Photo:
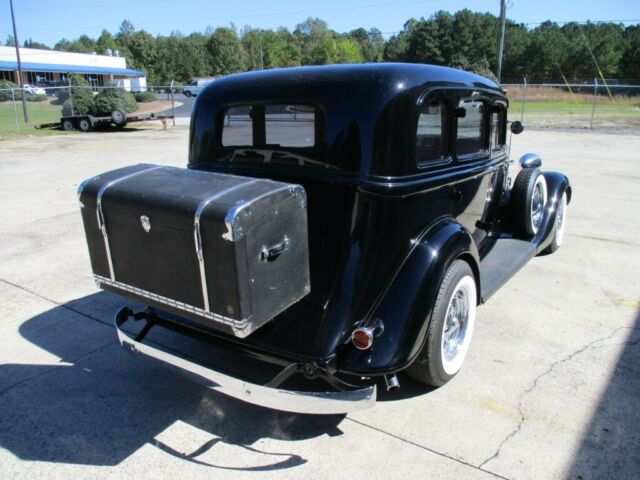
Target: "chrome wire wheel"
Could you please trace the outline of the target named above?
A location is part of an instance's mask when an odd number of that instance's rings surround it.
[[[544,212],[547,201],[547,189],[546,182],[543,176],[541,174],[537,179],[534,185],[531,203],[531,227],[534,234],[538,231],[544,217]]]
[[[467,353],[475,323],[476,292],[475,283],[472,277],[466,275],[457,284],[449,300],[442,331],[441,348],[441,360],[444,371],[449,375],[453,375],[459,371],[463,363]]]

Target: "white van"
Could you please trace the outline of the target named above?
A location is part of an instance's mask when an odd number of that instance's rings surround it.
[[[184,87],[183,91],[184,95],[188,97],[195,96],[209,83],[216,79],[213,78],[206,79],[196,79],[192,81],[186,86]]]

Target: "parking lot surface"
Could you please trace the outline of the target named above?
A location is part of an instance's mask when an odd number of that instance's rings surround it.
[[[187,119],[165,132],[157,128],[40,138],[26,138],[0,142],[0,461],[0,479],[129,478],[365,478],[550,479],[640,478],[640,282],[640,213],[640,136],[573,132],[526,131],[513,139],[512,159],[531,150],[542,154],[545,168],[563,171],[572,179],[573,193],[563,247],[555,254],[534,259],[479,310],[471,351],[462,372],[447,386],[430,392],[401,376],[398,394],[382,394],[375,408],[346,416],[316,417],[275,412],[221,396],[173,372],[122,351],[116,341],[111,316],[127,300],[97,290],[93,284],[75,190],[80,180],[100,172],[138,162],[183,166],[187,160]]]

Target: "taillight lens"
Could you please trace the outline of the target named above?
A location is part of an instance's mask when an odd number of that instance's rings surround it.
[[[353,331],[351,338],[353,345],[357,348],[361,350],[365,350],[371,348],[373,341],[373,332],[370,328],[362,327]]]

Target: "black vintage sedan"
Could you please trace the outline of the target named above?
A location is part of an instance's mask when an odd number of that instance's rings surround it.
[[[496,83],[475,74],[439,66],[404,64],[367,64],[280,69],[231,75],[209,84],[197,98],[191,121],[188,170],[144,164],[108,172],[85,181],[78,190],[95,279],[100,287],[145,303],[149,308],[136,312],[125,306],[114,317],[121,344],[190,374],[213,389],[251,403],[282,410],[307,413],[341,413],[373,406],[378,383],[391,391],[399,388],[399,371],[424,384],[441,387],[461,370],[471,341],[478,308],[535,255],[556,251],[562,243],[566,210],[573,191],[565,174],[541,171],[541,158],[533,153],[521,157],[519,173],[513,179],[507,137],[524,129],[519,122],[508,123],[506,94]],[[176,353],[144,339],[157,326],[202,340],[211,354],[207,362],[194,360],[191,351]],[[134,333],[126,326],[137,322],[144,327]],[[257,371],[271,372],[256,382]]]

